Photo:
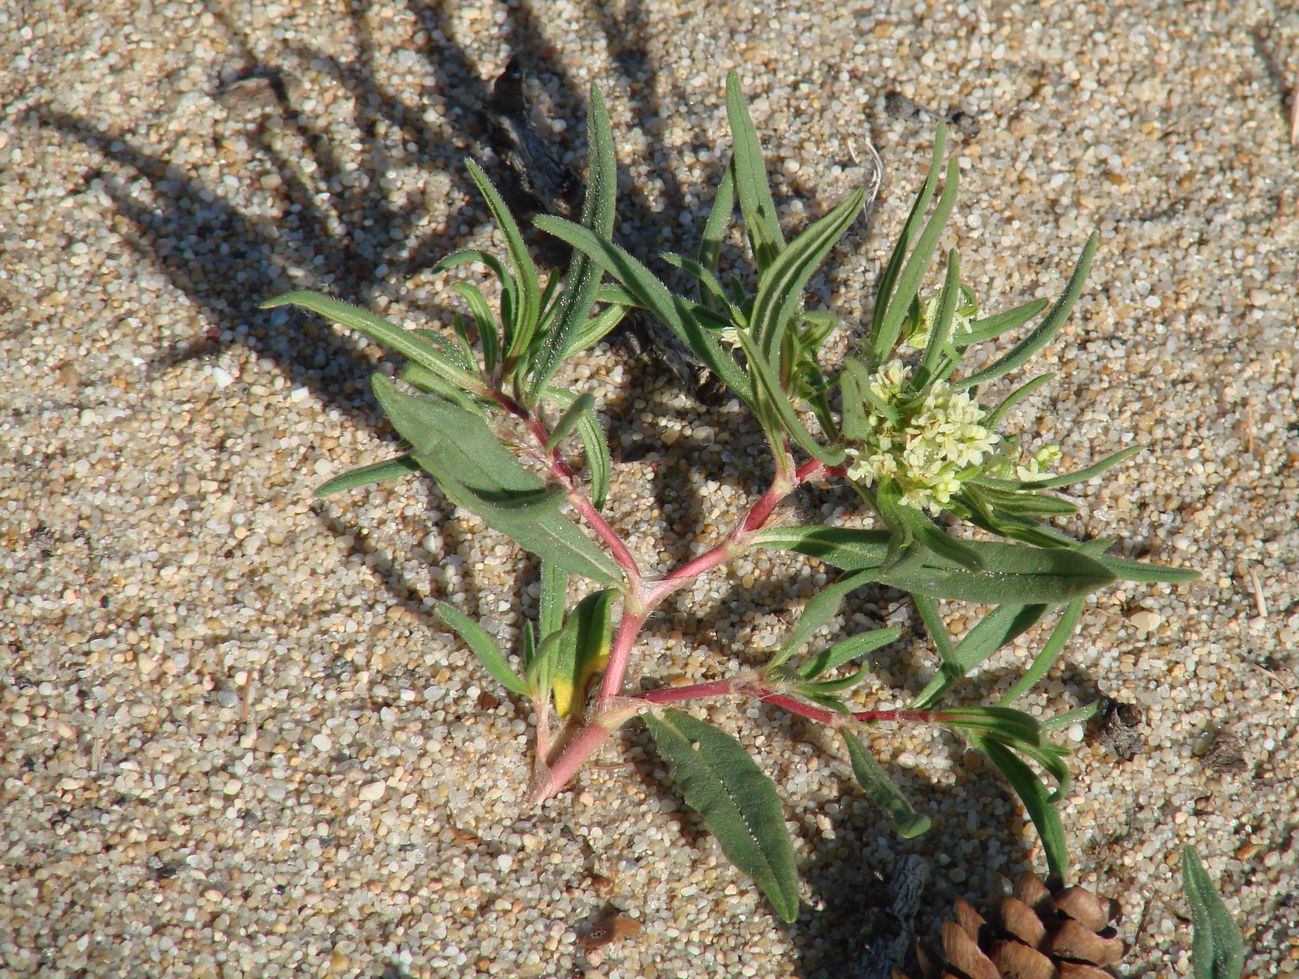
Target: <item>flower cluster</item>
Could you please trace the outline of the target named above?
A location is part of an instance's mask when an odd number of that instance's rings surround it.
[[[925,350],[938,312],[941,297],[934,295],[920,302],[918,319],[913,318],[908,326],[904,331],[902,345],[917,350]],[[955,336],[972,331],[977,308],[970,298],[965,303],[957,307],[953,315],[951,330],[951,335]]]
[[[922,393],[912,393],[905,390],[909,370],[897,357],[883,364],[869,380],[871,394],[894,410],[892,419],[878,411],[869,411],[869,435],[857,445],[849,447],[849,478],[870,485],[889,478],[903,489],[902,503],[935,513],[942,509],[959,489],[961,480],[978,471],[986,456],[995,451],[1000,437],[982,424],[985,414],[983,407],[966,394],[939,380]]]

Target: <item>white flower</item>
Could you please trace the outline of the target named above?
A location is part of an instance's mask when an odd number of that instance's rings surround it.
[[[946,382],[936,381],[923,396],[903,396],[908,370],[899,358],[882,365],[869,380],[870,393],[896,410],[900,427],[884,416],[868,409],[868,433],[858,445],[848,447],[848,477],[868,485],[891,478],[903,488],[903,504],[937,512],[959,491],[961,480],[974,473],[996,447],[1000,437],[982,424],[985,413],[981,405]]]

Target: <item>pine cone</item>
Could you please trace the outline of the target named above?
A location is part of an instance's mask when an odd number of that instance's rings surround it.
[[[1039,878],[1029,873],[1018,882],[1014,896],[1001,900],[999,929],[989,925],[966,900],[956,902],[956,922],[945,922],[942,933],[943,949],[941,957],[917,948],[923,979],[1111,979],[1112,974],[1102,967],[1118,963],[1124,950],[1111,924],[1119,915],[1117,902],[1100,899],[1080,886],[1050,890]]]

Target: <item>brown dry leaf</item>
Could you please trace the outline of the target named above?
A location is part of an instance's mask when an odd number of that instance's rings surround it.
[[[600,913],[590,931],[579,940],[584,950],[589,951],[635,936],[642,930],[640,922],[622,913],[618,908],[609,903]]]

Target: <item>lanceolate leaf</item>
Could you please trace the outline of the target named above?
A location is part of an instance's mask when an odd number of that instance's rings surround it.
[[[999,705],[1007,705],[1032,688],[1050,669],[1075,631],[1082,614],[1083,604],[1082,599],[1075,599],[1066,605],[1051,635],[1031,665],[999,700]]]
[[[988,542],[962,541],[983,560],[983,570],[972,571],[931,552],[924,555],[922,567],[896,565],[876,577],[880,582],[917,594],[991,604],[1055,604],[1088,593],[1115,579],[1103,564],[1074,550]]]
[[[339,492],[390,480],[421,471],[420,468],[408,452],[385,461],[351,470],[332,478],[318,488],[313,495],[320,498]]]
[[[812,680],[827,672],[897,640],[902,633],[898,627],[874,630],[849,637],[826,648],[797,668],[798,674],[806,680]]]
[[[729,225],[735,205],[735,184],[733,167],[728,163],[722,174],[701,239],[697,255],[698,265],[710,273],[716,273],[722,241]],[[711,306],[708,295],[701,289],[700,302]]]
[[[867,748],[853,735],[843,730],[843,736],[847,746],[854,775],[858,783],[874,803],[887,811],[895,823],[899,833],[904,839],[910,839],[925,833],[932,826],[929,817],[917,813],[895,785]]]
[[[571,259],[556,318],[543,342],[541,351],[534,361],[531,389],[534,395],[547,385],[559,366],[574,348],[597,294],[601,272],[596,262],[584,252],[575,249]],[[608,119],[600,89],[592,85],[588,107],[587,124],[589,155],[587,179],[581,221],[583,226],[603,238],[612,237],[617,187],[615,153]]]
[[[799,911],[799,890],[793,852],[784,822],[782,805],[771,780],[763,774],[738,741],[723,732],[683,712],[670,710],[643,716],[662,757],[668,763],[686,801],[702,818],[734,865],[753,879],[785,922],[794,922]]]
[[[513,311],[512,322],[505,324],[507,328],[506,342],[503,357],[507,362],[519,355],[531,341],[531,334],[540,319],[541,301],[537,271],[517,226],[505,203],[489,179],[475,161],[470,159],[465,162],[470,175],[483,197],[505,239],[511,263],[518,304]]]
[[[494,436],[482,419],[433,395],[414,395],[403,392],[380,373],[372,379],[376,396],[395,428],[410,445],[413,457],[435,478],[448,499],[476,513],[491,526],[516,540],[524,548],[570,572],[607,584],[614,584],[621,576],[618,565],[559,510],[563,496],[549,490],[540,478],[522,466]]]
[[[870,573],[847,574],[838,581],[822,590],[809,600],[789,637],[771,660],[769,668],[781,665],[808,642],[816,631],[829,622],[838,611],[848,593],[871,580]]]
[[[592,401],[577,415],[576,424],[588,465],[591,482],[591,499],[596,509],[603,509],[610,488],[612,463],[607,442]],[[550,386],[546,391],[546,397],[571,410],[577,399],[570,391]]]
[[[1069,874],[1069,863],[1064,832],[1058,812],[1049,800],[1051,794],[1028,765],[1002,744],[975,736],[970,739],[976,747],[985,753],[1012,786],[1036,827],[1045,852],[1050,873],[1067,882]]]
[[[786,526],[766,529],[753,534],[753,545],[795,552],[819,559],[841,570],[854,571],[879,568],[886,558],[890,536],[886,530],[808,526]]]
[[[262,304],[261,308],[266,309],[287,305],[294,305],[310,310],[351,329],[400,353],[426,368],[452,385],[463,390],[480,390],[482,384],[477,378],[456,364],[433,344],[362,309],[314,292],[298,291],[279,296]]]
[[[1205,870],[1194,848],[1188,845],[1182,849],[1182,864],[1184,888],[1193,917],[1192,957],[1195,979],[1239,979],[1243,971],[1244,953],[1240,931]]]
[[[926,710],[938,703],[950,687],[987,659],[994,652],[1034,626],[1049,609],[1045,604],[1024,605],[1006,604],[995,608],[970,629],[956,646],[947,651],[939,648],[944,660],[942,670],[913,701],[913,707]],[[929,600],[917,600],[917,607],[931,633],[936,635],[940,629],[946,631],[937,615],[936,606]]]
[[[1093,231],[1086,244],[1064,292],[1043,320],[1034,330],[1007,353],[992,364],[980,371],[956,382],[956,386],[962,388],[980,384],[998,377],[1022,365],[1035,353],[1047,344],[1063,325],[1080,295],[1098,244],[1098,235]]]
[[[594,260],[627,289],[637,304],[649,310],[674,332],[726,385],[748,404],[753,404],[751,386],[732,356],[722,349],[714,337],[699,323],[687,301],[673,294],[648,268],[620,247],[593,234],[581,226],[550,215],[542,215],[533,220],[537,227],[591,256]]]
[[[744,220],[746,232],[750,240],[756,266],[761,274],[780,252],[784,243],[766,173],[758,138],[742,94],[738,74],[732,70],[727,77],[727,114],[733,136],[734,154],[731,166]]]
[[[528,686],[509,666],[505,657],[492,637],[479,625],[467,616],[444,602],[438,602],[437,607],[439,616],[458,633],[495,679],[513,692],[523,695],[530,693]]]
[[[1035,299],[1006,311],[975,321],[970,330],[952,338],[953,346],[960,348],[995,338],[1026,323],[1049,305],[1046,299]]]
[[[770,362],[776,364],[785,332],[801,308],[803,290],[811,276],[859,214],[864,200],[864,192],[859,189],[821,218],[812,224],[784,249],[760,278],[750,321],[752,335]]]

